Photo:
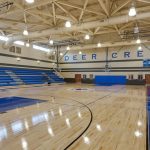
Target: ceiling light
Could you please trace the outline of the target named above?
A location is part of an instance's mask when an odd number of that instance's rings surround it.
[[[4,36],[0,36],[0,40],[3,41],[8,41],[10,39],[8,37]]]
[[[53,45],[54,41],[52,40],[49,41],[50,45]]]
[[[38,65],[40,62],[38,59],[37,61]]]
[[[30,47],[30,43],[26,43],[26,47]]]
[[[138,38],[136,41],[137,44],[140,44],[141,42],[142,41]]]
[[[33,1],[35,0],[25,0],[26,2],[30,4],[35,2]]]
[[[139,33],[139,28],[137,27],[134,28],[134,33],[137,34],[135,33]]]
[[[29,34],[26,28],[23,32],[23,35],[27,36]]]
[[[26,44],[22,41],[16,41],[13,43],[19,45],[24,46]]]
[[[101,47],[101,43],[99,43],[98,42],[97,47]]]
[[[136,15],[136,10],[134,6],[132,6],[129,11],[128,15],[132,17]]]
[[[80,50],[79,52],[80,56],[82,53]]]
[[[87,33],[87,35],[85,35],[85,39],[88,40],[90,39],[90,37]]]
[[[71,26],[71,22],[70,21],[66,21],[65,26],[66,28],[70,28]]]
[[[68,45],[66,49],[69,50],[70,50],[70,47]]]
[[[18,61],[22,60],[18,57],[17,60]]]
[[[45,51],[46,52],[50,52],[50,49],[36,45],[33,45],[33,48],[37,50]]]
[[[142,50],[142,47],[140,46],[139,45],[138,50]]]
[[[63,53],[60,53],[60,56],[63,56]]]

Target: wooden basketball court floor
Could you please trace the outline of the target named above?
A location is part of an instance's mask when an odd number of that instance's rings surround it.
[[[11,110],[4,113],[0,114],[0,150],[62,150],[66,149],[73,150],[146,150],[146,88],[143,86],[99,86],[79,84],[66,84],[62,85],[57,85],[38,87],[23,88],[2,90],[0,93],[0,97],[9,97],[13,96],[38,99],[48,101],[41,103],[37,103],[37,104]]]

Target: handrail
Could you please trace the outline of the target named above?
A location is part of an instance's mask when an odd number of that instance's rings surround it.
[[[64,79],[64,78],[60,72],[58,72],[54,67],[53,69],[57,75]]]

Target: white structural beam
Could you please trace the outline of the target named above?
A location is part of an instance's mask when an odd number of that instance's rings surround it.
[[[51,12],[46,13],[48,12],[44,12],[37,10],[30,10],[27,12],[35,13],[33,14],[40,15],[48,17],[53,18],[53,14],[49,13]],[[64,20],[68,20],[73,21],[70,17],[59,15],[56,14],[56,9],[55,12],[55,18]]]
[[[150,12],[147,12],[143,13],[139,13],[134,17],[129,17],[128,15],[124,15],[115,17],[111,17],[107,19],[94,21],[83,23],[79,25],[80,24],[76,24],[74,25],[70,28],[61,27],[59,28],[55,28],[43,30],[42,31],[32,32],[26,37],[22,35],[15,36],[11,38],[10,38],[9,42],[17,40],[20,40],[28,38],[36,38],[38,37],[51,35],[60,34],[71,33],[69,32],[79,31],[87,29],[95,28],[99,27],[103,27],[108,26],[120,24],[127,23],[131,21],[143,19],[149,18],[150,16]]]
[[[27,10],[34,9],[34,8],[42,6],[49,4],[50,4],[55,1],[57,0],[41,0],[37,2],[36,2],[30,6],[28,6],[24,9]]]
[[[72,4],[68,2],[66,3],[61,1],[57,1],[57,3],[65,6],[77,9],[82,11],[83,8],[79,6],[74,4],[72,6]],[[100,16],[105,16],[105,14],[101,12],[96,12],[93,10],[85,9],[85,13],[86,12]]]
[[[133,45],[137,45],[136,42],[136,40],[131,40],[133,41],[129,41],[115,42],[111,42],[101,43],[101,48],[108,47],[113,47],[124,46]],[[88,45],[77,46],[73,46],[71,47],[71,51],[74,50],[72,51],[83,50],[87,50],[92,49],[90,50],[95,49],[100,49],[100,47],[97,47],[97,44],[86,44]],[[146,40],[142,40],[141,43],[150,43],[150,41]],[[61,51],[62,51],[65,49],[62,47]]]
[[[138,1],[146,3],[149,3],[150,5],[150,0],[136,0]]]
[[[69,16],[76,22],[79,21],[75,18],[77,17],[75,17],[66,9],[59,4],[55,2],[54,2],[57,7],[58,7]]]
[[[123,8],[124,7],[133,0],[128,0],[126,1],[115,9],[112,13],[111,15],[113,15]]]
[[[52,38],[55,42],[55,39],[57,41],[66,40],[73,39],[80,40],[78,39],[83,39],[83,38],[87,32],[88,31],[82,32],[81,30],[81,34],[69,35],[71,34],[67,35],[68,34],[64,35],[53,35]],[[92,34],[88,34],[91,36],[96,35],[100,35],[110,33],[115,33],[116,31],[117,30],[112,30],[108,29],[110,30],[106,30],[100,31],[99,32]],[[40,42],[47,43],[48,43],[49,38],[47,36],[47,38],[40,40],[38,39],[40,38],[35,39],[34,37],[33,41],[36,43]]]
[[[104,4],[103,0],[98,0],[99,3],[102,8],[108,17],[109,15],[109,13],[107,8],[106,7],[105,2]]]
[[[24,10],[23,6],[20,4],[16,2],[14,2],[14,5],[20,9],[21,9],[23,13],[25,12],[33,16],[42,21],[46,24],[49,25],[51,25],[48,21],[39,15],[37,15],[32,12],[32,13]]]
[[[79,18],[79,20],[80,22],[82,18],[85,10],[87,6],[88,2],[88,0],[85,0],[85,2],[82,10]]]
[[[122,39],[121,33],[117,25],[114,25],[115,28],[117,32],[121,39]]]
[[[24,24],[24,21],[19,20],[9,19],[0,18],[0,22],[3,23],[7,23],[8,26],[8,22],[10,25],[15,24]],[[31,22],[28,21],[28,25],[33,25],[43,26],[43,24],[39,24],[39,25],[37,23]]]
[[[56,4],[52,3],[53,15],[53,20],[55,26],[56,24],[56,14],[55,9],[55,5]]]

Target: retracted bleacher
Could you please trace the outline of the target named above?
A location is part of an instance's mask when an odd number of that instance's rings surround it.
[[[127,80],[126,81],[126,76],[115,76],[109,75],[105,75],[103,76],[95,76],[95,84],[98,85],[117,85],[117,84],[121,85],[125,85]]]
[[[23,84],[43,84],[48,82],[53,83],[63,83],[64,81],[64,79],[60,77],[52,70],[44,70],[36,69],[20,68],[3,67],[1,67],[0,70],[0,86],[11,86],[18,85],[18,81]]]
[[[12,86],[16,85],[16,82],[7,74],[3,68],[0,68],[0,86],[8,86],[6,85]]]

